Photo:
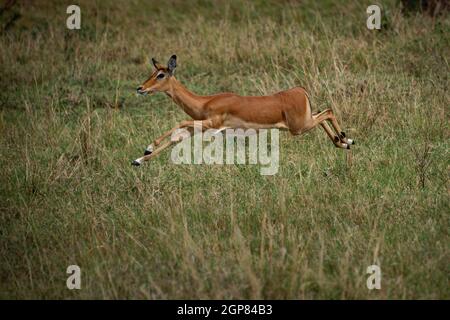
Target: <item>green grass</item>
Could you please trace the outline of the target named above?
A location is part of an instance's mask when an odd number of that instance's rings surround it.
[[[4,29],[6,19],[15,12],[22,16],[0,34],[0,168],[0,298],[66,298],[71,299],[108,298],[164,299],[168,298],[411,299],[449,298],[449,143],[448,108],[450,21],[447,15],[434,18],[415,14],[403,16],[397,1],[383,2],[383,30],[371,31],[366,28],[366,1],[252,1],[182,1],[154,2],[124,1],[80,1],[82,24],[79,32],[65,29],[67,4],[59,1],[21,2],[0,17]],[[137,97],[134,90],[150,74],[150,56],[165,62],[172,53],[178,54],[177,78],[190,89],[204,95],[228,90],[245,95],[267,94],[298,85],[308,88],[314,110],[332,107],[346,133],[358,142],[350,152],[335,148],[322,130],[316,129],[299,138],[280,132],[280,169],[276,176],[261,176],[259,166],[227,165],[174,165],[169,151],[138,169],[129,165],[153,139],[189,116],[165,96]],[[367,290],[365,268],[375,263],[382,267],[382,290]],[[82,290],[66,289],[66,268],[75,263],[82,269]]]

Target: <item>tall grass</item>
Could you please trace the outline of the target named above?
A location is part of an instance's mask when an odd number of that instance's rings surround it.
[[[0,298],[140,298],[148,299],[185,298],[364,299],[449,298],[448,87],[449,18],[445,15],[435,18],[419,15],[403,16],[397,1],[383,1],[383,29],[377,32],[366,29],[366,1],[254,1],[117,1],[80,1],[82,16],[81,31],[66,30],[66,3],[59,1],[21,1],[11,9],[21,15],[0,34],[0,146]],[[140,156],[146,144],[188,116],[164,95],[137,97],[134,90],[150,73],[150,56],[164,62],[173,52],[179,56],[176,77],[190,89],[204,95],[226,90],[246,95],[268,94],[300,84],[309,90],[314,110],[332,107],[346,132],[359,143],[349,152],[334,148],[320,128],[298,138],[281,133],[280,170],[276,176],[260,176],[258,166],[228,165],[216,166],[172,164],[169,151],[139,169],[130,166],[130,160]],[[382,268],[382,290],[366,289],[366,267],[376,263]],[[66,289],[66,268],[75,263],[82,269],[82,290]],[[2,20],[12,13],[3,13]]]

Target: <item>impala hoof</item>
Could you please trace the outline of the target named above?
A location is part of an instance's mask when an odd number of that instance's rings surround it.
[[[133,166],[140,166],[141,164],[139,161],[135,160],[131,163]]]
[[[145,148],[144,155],[149,155],[153,152],[154,146],[153,148],[153,144],[149,145],[146,149]]]
[[[355,141],[352,139],[347,139],[348,144],[353,145],[355,144]]]

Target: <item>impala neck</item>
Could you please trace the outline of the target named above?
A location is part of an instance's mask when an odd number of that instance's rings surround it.
[[[201,120],[205,119],[205,116],[203,108],[204,103],[206,100],[206,98],[195,94],[182,85],[173,75],[170,84],[169,90],[166,91],[166,94],[190,116],[195,120]]]

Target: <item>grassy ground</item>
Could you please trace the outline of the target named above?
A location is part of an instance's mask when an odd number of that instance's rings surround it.
[[[117,1],[80,1],[82,18],[80,31],[66,30],[65,1],[23,1],[1,16],[3,30],[0,36],[0,168],[0,298],[220,298],[361,299],[449,298],[449,145],[448,106],[450,18],[403,15],[396,1],[383,2],[383,30],[371,31],[366,28],[366,8],[372,1],[258,1],[247,3],[236,1],[153,1]],[[276,176],[261,176],[258,165],[174,165],[170,160],[170,151],[142,167],[130,167],[130,161],[140,155],[147,143],[188,116],[164,95],[137,97],[134,90],[149,75],[151,55],[165,62],[172,53],[178,54],[177,78],[190,89],[203,95],[227,90],[246,95],[268,94],[300,84],[309,90],[314,110],[332,107],[346,132],[359,143],[349,152],[334,147],[320,128],[295,139],[287,133],[280,133],[280,170]],[[382,290],[366,289],[366,267],[375,263],[382,268]],[[82,269],[82,290],[66,289],[66,268],[75,263]],[[11,23],[5,22],[15,14],[20,16]]]

